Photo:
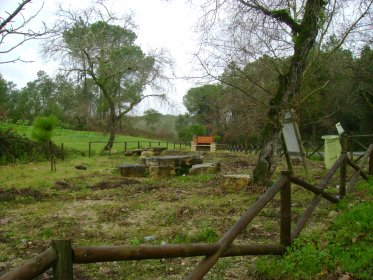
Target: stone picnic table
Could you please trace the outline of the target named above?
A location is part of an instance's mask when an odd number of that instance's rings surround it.
[[[184,174],[188,173],[190,168],[194,165],[203,163],[203,156],[194,154],[186,154],[184,155],[169,155],[163,156],[143,157],[139,159],[139,164],[123,164],[119,166],[120,173],[124,176],[135,176],[137,177],[142,174],[144,177],[147,170],[152,178],[162,177],[171,175]],[[131,172],[136,170],[136,172]]]

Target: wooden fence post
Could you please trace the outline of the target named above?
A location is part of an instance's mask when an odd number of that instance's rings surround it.
[[[287,179],[286,183],[282,186],[280,196],[281,194],[281,211],[280,218],[281,220],[280,225],[281,229],[280,234],[280,241],[281,245],[288,246],[291,244],[291,184],[290,177],[292,173],[291,171],[282,171],[281,173],[282,175],[287,177]]]
[[[343,134],[341,139],[342,145],[342,154],[346,155],[345,159],[342,162],[340,166],[340,179],[339,194],[339,198],[342,199],[346,194],[346,188],[347,160],[348,141],[348,137],[344,135]]]
[[[125,142],[124,145],[124,150],[127,151],[127,142]]]
[[[138,141],[138,146],[137,144],[139,150],[140,148],[140,141]]]
[[[57,261],[54,267],[53,268],[54,279],[57,280],[73,280],[73,270],[72,253],[71,240],[53,240],[52,242],[52,246],[55,251],[57,255]]]
[[[91,142],[89,142],[89,149],[88,154],[90,158],[91,156]]]

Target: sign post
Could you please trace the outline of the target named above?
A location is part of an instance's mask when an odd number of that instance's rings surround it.
[[[309,173],[304,149],[302,144],[299,130],[297,125],[293,118],[292,112],[288,110],[285,114],[284,125],[282,130],[282,134],[283,134],[288,155],[292,158],[298,159],[302,161],[306,174],[307,178],[309,175]]]

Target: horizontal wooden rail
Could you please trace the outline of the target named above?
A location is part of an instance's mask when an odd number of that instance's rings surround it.
[[[22,264],[18,267],[1,276],[0,275],[0,280],[30,280],[36,277],[48,269],[54,266],[57,261],[57,254],[53,248],[50,248]]]
[[[153,245],[125,246],[95,246],[77,247],[73,248],[73,263],[89,263],[132,260],[156,259],[167,258],[190,257],[199,256],[203,256],[211,254],[215,252],[219,249],[219,244],[193,243],[188,244]],[[285,246],[277,244],[269,245],[261,245],[254,244],[250,245],[235,245],[230,247],[222,257],[252,255],[282,255],[285,251]]]
[[[268,203],[280,190],[288,181],[288,177],[282,174],[278,181],[274,184],[255,202],[253,206],[248,209],[243,215],[223,236],[218,242],[220,248],[213,254],[209,255],[202,259],[196,267],[185,279],[194,280],[198,279],[202,279],[205,274],[210,270],[217,261],[225,252],[230,246],[234,240],[247,226],[255,217]]]
[[[367,174],[366,174],[360,169],[359,165],[358,165],[350,159],[348,157],[347,160],[347,164],[349,165],[356,171],[360,174],[363,179],[368,180],[368,178]]]
[[[294,176],[291,176],[290,178],[292,183],[293,183],[302,187],[316,194],[321,194],[322,196],[323,197],[328,200],[335,203],[339,202],[340,200],[339,198],[327,193],[321,189],[320,189],[313,185],[301,179]]]
[[[347,135],[348,138],[368,138],[372,137],[373,139],[373,134],[369,134],[371,135]]]

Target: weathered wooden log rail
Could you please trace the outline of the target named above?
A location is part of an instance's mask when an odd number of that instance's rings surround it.
[[[212,244],[199,243],[168,245],[115,246],[104,246],[72,247],[71,240],[52,240],[52,247],[5,274],[0,276],[0,280],[21,279],[33,279],[53,266],[54,279],[61,280],[68,280],[73,279],[73,262],[82,264],[102,262],[168,258],[205,256],[185,279],[201,279],[214,265],[220,257],[227,257],[251,255],[282,255],[286,249],[299,234],[306,224],[322,197],[334,203],[341,200],[347,192],[351,191],[359,176],[368,178],[367,174],[363,171],[363,167],[369,157],[368,175],[373,175],[373,144],[371,144],[359,165],[353,164],[347,158],[346,146],[343,145],[342,154],[317,185],[313,185],[292,175],[291,171],[282,171],[280,177],[241,217],[216,243]],[[280,191],[280,237],[279,244],[270,244],[262,245],[258,244],[238,245],[232,244],[235,239],[249,224],[258,214]],[[312,191],[315,195],[304,212],[298,219],[295,227],[291,229],[291,183]],[[328,194],[325,190],[330,180],[339,168],[340,172],[340,182],[339,197]],[[355,170],[348,184],[346,183],[347,165],[349,165]]]

